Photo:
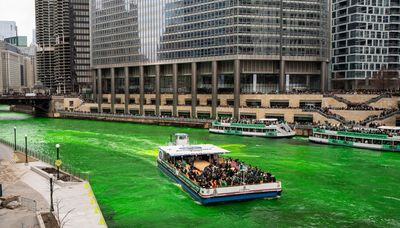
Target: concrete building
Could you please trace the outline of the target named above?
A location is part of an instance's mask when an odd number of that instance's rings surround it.
[[[4,41],[15,46],[20,47],[27,47],[27,36],[15,36],[13,37],[5,38]]]
[[[35,67],[34,58],[24,55],[18,48],[7,43],[3,41],[0,41],[0,94],[16,93],[20,93],[30,91],[35,82]]]
[[[36,38],[36,29],[33,29],[32,32],[32,44],[36,44],[37,43]]]
[[[4,40],[6,38],[13,37],[17,36],[17,29],[16,22],[12,21],[0,21],[0,40]]]
[[[299,2],[272,0],[251,1],[239,0],[218,0],[214,1],[190,0],[91,0],[92,67],[96,76],[95,87],[100,111],[134,113],[145,115],[163,115],[201,117],[213,118],[219,115],[229,115],[237,117],[245,114],[240,108],[243,102],[253,102],[255,106],[261,102],[254,94],[283,93],[293,89],[309,89],[325,91],[327,83],[327,64],[330,58],[330,9],[328,0],[310,0]],[[224,103],[220,102],[222,96],[227,98]],[[122,107],[116,104],[125,103]],[[225,111],[220,110],[224,105]],[[107,95],[111,96],[108,101]]]
[[[93,84],[90,69],[90,50],[89,27],[89,0],[71,0],[67,1],[61,0],[35,0],[36,20],[36,41],[38,45],[37,56],[37,66],[38,80],[42,82],[44,86],[50,88],[53,93],[64,94],[68,94],[76,92],[85,93],[91,92],[91,88]]]
[[[362,87],[368,87],[377,80],[383,82],[388,79],[399,79],[400,61],[400,0],[361,0],[357,1],[343,0],[333,0],[332,18],[333,48],[333,62],[332,83],[334,88],[339,89],[354,89]],[[376,86],[381,89],[385,89],[385,83],[383,86]],[[391,87],[387,84],[386,88]]]

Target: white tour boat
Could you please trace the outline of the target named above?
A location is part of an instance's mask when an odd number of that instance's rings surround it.
[[[400,152],[400,127],[381,126],[377,128],[362,128],[342,129],[320,128],[314,128],[312,136],[309,137],[309,141],[317,143],[325,144],[338,145],[359,148],[378,150],[385,151],[389,151]]]
[[[294,130],[287,124],[282,122],[280,123],[278,119],[272,118],[266,119],[260,119],[255,123],[220,121],[213,121],[212,126],[209,130],[209,132],[214,133],[234,135],[253,136],[273,138],[279,138],[292,137],[296,134]]]
[[[276,180],[270,173],[264,172],[256,168],[240,163],[236,160],[221,157],[218,155],[229,153],[229,151],[210,144],[190,145],[188,134],[175,134],[176,141],[167,146],[160,146],[157,163],[160,170],[180,185],[196,201],[202,204],[207,204],[232,201],[262,198],[279,198],[282,191],[281,182]],[[213,179],[209,179],[212,175]]]

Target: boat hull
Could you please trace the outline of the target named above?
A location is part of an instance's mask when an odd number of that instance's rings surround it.
[[[352,147],[354,148],[367,149],[379,151],[399,152],[400,152],[400,150],[395,148],[387,147],[385,148],[384,146],[375,144],[358,143],[350,142],[334,141],[311,136],[309,138],[310,143],[311,142],[312,142],[320,144],[324,144],[342,146]]]
[[[291,138],[295,136],[295,135],[294,131],[292,134],[284,135],[270,135],[263,133],[248,132],[236,131],[227,131],[214,129],[210,128],[209,131],[210,133],[221,134],[231,135],[246,136],[256,137],[273,138]]]
[[[248,200],[255,199],[269,199],[280,198],[282,190],[271,191],[265,192],[252,193],[240,194],[220,196],[210,197],[203,197],[195,190],[190,187],[182,180],[168,169],[165,165],[158,161],[157,162],[158,166],[161,171],[180,185],[183,189],[185,191],[196,201],[203,205],[207,205],[211,204],[227,202],[238,201]]]

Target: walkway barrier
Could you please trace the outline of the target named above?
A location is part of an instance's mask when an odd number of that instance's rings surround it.
[[[31,211],[36,212],[37,212],[37,202],[34,200],[27,198],[23,197],[19,197],[19,202],[22,204],[20,205],[26,208]]]
[[[60,170],[66,173],[68,173],[72,175],[81,179],[89,182],[89,173],[80,171],[79,169],[74,168],[71,166],[67,164],[63,164],[60,168]],[[28,156],[35,158],[53,166],[56,159],[51,157],[51,156],[42,152],[35,151],[30,149],[28,149]],[[8,146],[14,148],[14,143],[6,140],[4,139],[0,139],[0,143]],[[19,151],[23,153],[25,152],[25,148],[22,146],[17,144],[16,149],[17,147],[17,151]]]
[[[124,114],[119,114],[99,113],[91,113],[75,112],[71,112],[59,111],[60,114],[63,115],[67,116],[72,115],[86,117],[102,117],[121,118],[128,119],[147,120],[168,121],[186,122],[195,123],[210,123],[214,120],[208,119],[198,119],[188,118],[168,117],[148,116],[140,116]]]

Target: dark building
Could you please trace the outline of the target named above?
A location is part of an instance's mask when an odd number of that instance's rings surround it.
[[[325,91],[327,82],[327,63],[330,57],[330,24],[329,1],[323,0],[292,1],[280,0],[133,0],[91,0],[92,65],[96,73],[96,86],[100,112],[104,94],[111,94],[111,112],[117,112],[115,105],[117,98],[125,100],[124,112],[154,115],[160,115],[171,106],[172,116],[177,116],[180,96],[190,95],[190,99],[184,104],[192,107],[190,112],[192,117],[198,117],[196,109],[198,95],[210,95],[211,116],[216,117],[219,95],[233,95],[232,102],[234,116],[238,116],[241,96],[245,94],[265,94],[273,92],[286,92],[293,89],[309,89]],[[138,105],[140,109],[131,111],[129,103]],[[145,105],[155,105],[154,109],[149,106],[147,110]]]
[[[90,52],[89,21],[89,0],[35,0],[36,18],[36,38],[38,46],[37,55],[37,76],[40,81],[54,93],[63,94],[67,94],[75,92],[84,93],[90,93],[93,84],[90,71]]]

